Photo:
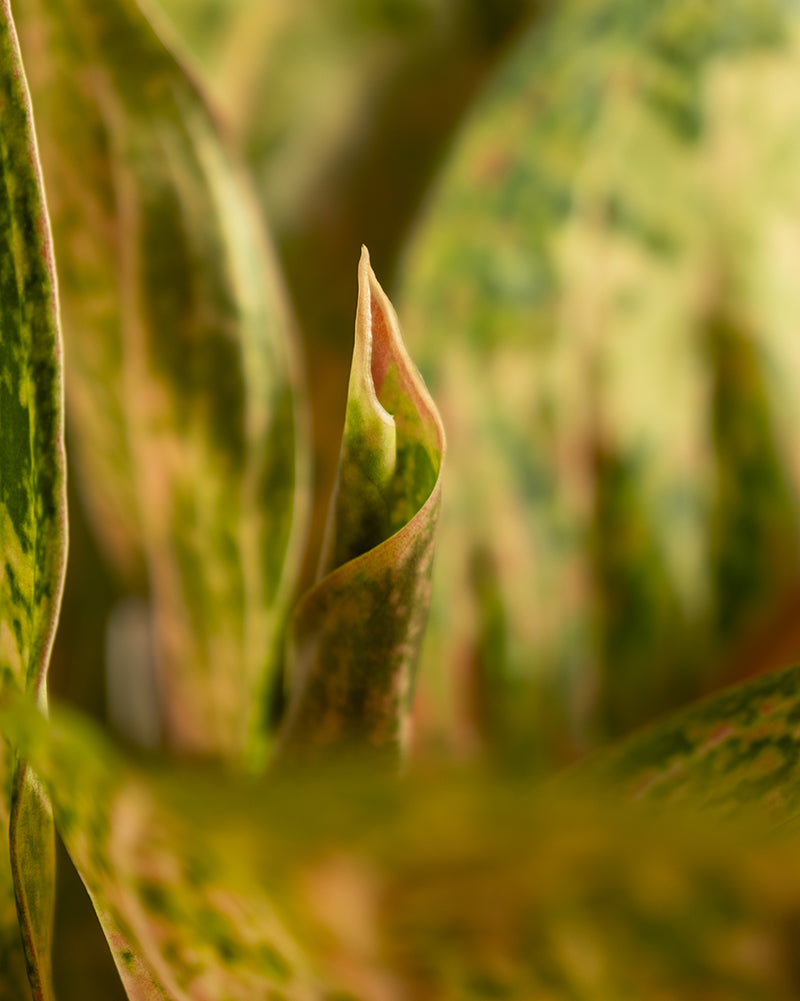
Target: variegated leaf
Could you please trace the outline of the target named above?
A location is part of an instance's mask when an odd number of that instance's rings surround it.
[[[800,666],[772,672],[730,689],[655,724],[575,770],[574,777],[591,788],[595,785],[618,787],[625,797],[641,801],[649,811],[674,812],[687,809],[704,810],[719,822],[754,806],[763,817],[779,823],[800,814]]]
[[[299,759],[336,748],[399,750],[405,741],[419,648],[427,616],[434,536],[440,501],[440,477],[445,445],[441,420],[403,344],[394,310],[373,274],[365,247],[358,268],[359,289],[354,351],[337,483],[331,506],[317,584],[302,599],[292,621],[289,654],[289,703],[281,734],[280,753]]]
[[[489,745],[526,742],[530,751],[558,758],[601,743],[761,662],[761,650],[776,668],[800,656],[797,603],[800,574],[800,467],[793,444],[799,417],[796,343],[800,122],[797,4],[766,0],[698,6],[689,0],[572,0],[521,36],[474,108],[412,242],[398,298],[411,349],[449,422],[451,485],[442,522],[439,573],[422,676],[444,671],[449,687],[448,706],[459,699],[465,666],[483,695],[470,721]]]
[[[51,240],[34,135],[30,102],[9,2],[0,3],[0,690],[28,692],[46,712],[46,674],[61,600],[66,554],[66,515],[61,350]],[[0,823],[11,849],[0,856],[0,997],[14,1000],[28,996],[27,980],[36,1001],[52,998],[50,954],[53,916],[54,854],[52,819],[49,804],[29,766],[5,744],[0,747]],[[18,960],[21,946],[27,963],[27,978]]]
[[[290,344],[291,324],[277,270],[243,179],[223,146],[203,97],[132,0],[80,0],[67,6],[53,0],[26,3],[25,26],[43,142],[44,168],[53,203],[56,251],[63,262],[68,405],[98,530],[121,563],[130,562],[137,547],[144,551],[153,609],[168,744],[183,751],[241,759],[256,753],[264,738],[265,702],[276,668],[276,650],[299,553],[307,475],[296,361]]]
[[[39,723],[28,705],[16,701],[0,725],[0,732],[19,740],[50,782],[57,828],[92,899],[130,1001],[197,1001],[224,998],[228,1001],[281,998],[287,1001],[323,1001],[319,986],[306,959],[273,906],[263,885],[253,885],[251,876],[238,865],[236,853],[222,857],[213,842],[165,804],[147,775],[130,765],[107,738],[74,721],[52,727]]]
[[[23,706],[0,711],[0,730],[22,746],[51,784],[59,828],[110,912],[125,926],[134,948],[119,955],[122,968],[159,971],[159,992],[132,997],[331,998],[344,995],[370,1001],[399,1001],[611,997],[786,1001],[797,996],[796,929],[800,875],[796,831],[763,829],[792,815],[797,765],[770,778],[780,807],[765,817],[761,795],[740,810],[740,821],[710,824],[684,805],[656,815],[619,801],[620,788],[599,783],[590,792],[549,785],[537,791],[526,776],[461,769],[450,773],[412,774],[402,783],[335,767],[292,775],[264,784],[201,772],[141,772],[122,761],[112,747],[77,720],[58,715],[50,727]],[[277,913],[314,958],[315,974],[276,928],[271,915]],[[776,679],[774,693],[787,687]]]

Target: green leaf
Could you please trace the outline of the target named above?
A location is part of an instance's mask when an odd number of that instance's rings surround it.
[[[359,288],[354,350],[337,482],[331,505],[317,584],[303,597],[292,619],[288,660],[289,702],[280,738],[280,755],[299,760],[335,749],[372,749],[396,753],[404,745],[420,644],[427,616],[434,537],[440,502],[440,476],[445,444],[441,419],[404,347],[394,310],[374,276],[364,247],[358,271]]]
[[[60,606],[65,567],[67,540],[60,339],[51,240],[34,135],[30,102],[10,7],[4,0],[0,6],[0,691],[25,691],[46,711],[46,674]],[[18,961],[20,945],[24,952],[30,985],[35,1001],[51,998],[51,947],[54,889],[54,846],[50,806],[28,764],[5,745],[0,748],[0,821],[10,840],[10,861],[0,861],[0,996],[28,997]]]
[[[236,853],[221,855],[218,844],[167,807],[148,775],[126,762],[117,748],[84,723],[67,718],[53,727],[41,725],[25,703],[15,702],[0,727],[6,735],[19,742],[48,780],[53,792],[57,828],[95,906],[130,1001],[191,1001],[203,997],[245,1001],[255,998],[285,998],[289,1001],[310,1001],[319,997],[309,966],[264,889],[238,868]],[[218,775],[222,787],[232,779]]]
[[[55,241],[63,279],[69,417],[73,423],[83,488],[91,500],[97,529],[121,564],[135,561],[134,550],[143,551],[152,603],[168,744],[183,751],[243,759],[263,750],[267,696],[277,670],[277,653],[302,542],[307,474],[301,392],[291,340],[292,327],[278,272],[244,179],[222,143],[203,97],[132,0],[82,0],[67,7],[54,0],[37,0],[26,5],[25,23],[48,189],[52,194]]]
[[[576,769],[574,777],[592,787],[612,784],[627,798],[643,801],[647,809],[670,812],[688,808],[709,813],[716,822],[746,810],[757,809],[762,816],[780,822],[800,814],[800,666],[764,675],[729,689],[649,727]]]
[[[781,262],[797,254],[796,234],[784,221],[795,216],[800,195],[797,5],[770,0],[699,6],[689,1],[577,0],[561,4],[516,43],[470,114],[409,249],[398,301],[409,345],[452,428],[447,496],[423,677],[445,672],[450,705],[461,696],[456,684],[467,663],[486,693],[495,725],[485,739],[500,745],[516,738],[552,756],[581,752],[690,700],[742,667],[765,666],[752,647],[768,647],[800,580],[800,466],[793,443],[798,421],[797,288]],[[476,583],[476,561],[490,570]]]
[[[328,998],[343,986],[356,998],[397,997],[427,999],[666,997],[787,1000],[797,995],[796,921],[800,876],[796,832],[784,828],[766,834],[760,800],[736,822],[712,823],[685,808],[656,813],[619,803],[619,790],[599,784],[590,794],[554,786],[536,790],[527,777],[468,770],[411,774],[403,782],[329,766],[263,783],[197,770],[141,771],[124,762],[108,741],[79,720],[58,712],[49,726],[23,705],[0,710],[0,729],[23,749],[51,784],[57,824],[107,912],[136,933],[126,954],[115,944],[121,966],[148,972],[151,994],[132,993],[133,997],[218,997],[269,997],[268,983],[280,998]],[[314,961],[313,968],[266,922],[257,933],[250,918],[264,919],[264,901]],[[797,768],[776,779],[777,794],[797,784]]]

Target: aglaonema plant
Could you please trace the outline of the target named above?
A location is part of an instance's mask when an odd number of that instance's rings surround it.
[[[0,27],[0,708],[3,836],[9,850],[0,872],[0,998],[55,998],[52,970],[53,820],[92,901],[127,995],[137,1001],[299,1001],[574,997],[791,998],[799,991],[794,943],[800,877],[795,832],[800,764],[798,669],[772,673],[686,711],[562,776],[537,785],[529,773],[410,766],[407,752],[416,666],[427,611],[445,444],[441,420],[403,344],[397,318],[363,251],[358,269],[355,341],[338,475],[315,584],[295,597],[308,487],[306,428],[290,312],[245,180],[222,141],[203,96],[132,0],[32,0],[19,8],[24,68],[8,0],[2,0]],[[160,756],[142,763],[78,714],[47,705],[46,674],[63,585],[66,533],[61,327],[72,464],[105,551],[122,579],[146,591],[151,609],[163,744]],[[93,998],[92,983],[59,987]]]

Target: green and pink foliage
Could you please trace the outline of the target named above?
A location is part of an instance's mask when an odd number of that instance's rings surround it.
[[[532,754],[573,754],[759,666],[778,666],[800,653],[796,616],[800,560],[800,470],[796,455],[798,357],[795,346],[798,174],[798,27],[792,3],[714,3],[577,0],[557,6],[516,43],[462,130],[406,255],[399,307],[415,353],[444,414],[451,440],[450,477],[425,677],[443,665],[488,676],[495,738],[520,727],[502,720],[538,719],[531,733]]]
[[[0,832],[10,848],[0,868],[0,1000],[94,998],[98,984],[52,970],[53,823],[88,893],[127,998],[137,1001],[404,1001],[605,997],[791,999],[800,991],[797,960],[800,669],[771,670],[684,709],[544,782],[530,760],[547,765],[775,658],[752,640],[764,628],[776,645],[797,581],[796,353],[791,346],[797,294],[797,26],[790,4],[576,1],[553,7],[516,43],[464,129],[408,251],[402,288],[404,327],[436,390],[451,440],[446,462],[444,424],[403,342],[397,317],[363,250],[358,269],[355,336],[335,484],[312,585],[301,584],[310,494],[309,425],[296,322],[247,175],[167,26],[133,0],[31,0],[17,4],[24,70],[8,0],[0,4]],[[62,370],[76,494],[121,595],[140,598],[153,653],[124,660],[123,692],[141,695],[159,733],[146,758],[79,713],[47,702],[47,670],[61,603],[67,535]],[[275,32],[307,55],[324,24],[358,37],[355,0],[338,0],[314,29],[308,0]],[[365,17],[441,26],[462,4],[367,2]],[[383,67],[351,67],[347,113],[375,100]],[[298,218],[314,181],[279,171],[295,183],[285,218]],[[290,121],[284,166],[314,131],[307,121]],[[433,611],[419,707],[412,706],[429,600]],[[241,25],[259,25],[267,8],[242,4]],[[298,58],[298,109],[314,106]],[[437,586],[431,597],[434,538],[442,530]],[[326,165],[342,137],[318,136]],[[486,753],[480,764],[451,760],[455,750]],[[352,80],[375,82],[375,93],[353,93]]]
[[[280,754],[291,756],[318,754],[347,746],[400,752],[406,744],[415,679],[414,673],[428,610],[434,539],[440,501],[440,473],[445,444],[440,418],[403,344],[394,310],[374,276],[365,247],[359,264],[359,289],[355,343],[338,476],[321,557],[318,583],[302,598],[292,621],[289,655],[290,694],[280,740]]]
[[[40,130],[57,254],[65,272],[64,325],[67,353],[68,417],[76,432],[76,471],[98,534],[122,576],[143,573],[151,601],[167,743],[181,750],[243,758],[258,753],[261,725],[258,713],[275,672],[279,634],[296,575],[304,518],[307,470],[300,388],[289,314],[280,279],[246,185],[221,143],[205,100],[131,1],[88,2],[67,6],[57,2],[25,4],[22,24],[31,38],[30,74],[35,98],[41,98]]]

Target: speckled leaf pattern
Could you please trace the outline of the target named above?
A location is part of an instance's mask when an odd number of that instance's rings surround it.
[[[263,886],[255,884],[234,850],[228,857],[217,850],[217,845],[166,805],[146,775],[128,765],[114,745],[85,726],[40,727],[21,702],[11,710],[12,720],[5,719],[4,734],[18,737],[52,787],[56,826],[92,899],[130,1001],[217,1001],[251,1001],[256,998],[296,1001],[322,1001],[320,990],[304,956],[274,909]]]
[[[30,102],[9,3],[0,3],[0,692],[26,691],[46,712],[46,674],[61,600],[66,554],[66,514],[60,338],[50,234],[35,143]],[[29,998],[28,980],[34,1001],[52,998],[50,946],[52,933],[54,881],[54,842],[50,806],[29,766],[4,743],[0,748],[0,824],[7,846],[0,856],[0,999]]]
[[[405,742],[419,648],[427,616],[435,530],[440,502],[440,473],[445,448],[443,428],[437,412],[403,344],[395,312],[373,274],[365,247],[359,265],[355,342],[339,468],[320,565],[318,584],[301,600],[290,627],[288,705],[279,745],[283,757],[301,758],[347,749],[399,752]]]
[[[120,952],[121,968],[160,970],[162,987],[132,997],[357,998],[362,1001],[565,998],[792,999],[800,988],[796,957],[797,902],[800,885],[796,829],[798,764],[795,760],[759,789],[763,752],[729,756],[714,769],[736,801],[737,814],[714,823],[694,811],[689,796],[658,811],[622,801],[636,788],[598,780],[593,792],[551,784],[537,791],[526,777],[461,769],[447,774],[411,774],[403,781],[335,768],[296,773],[262,784],[197,772],[140,772],[124,762],[107,742],[75,719],[59,715],[49,728],[21,706],[0,715],[0,728],[23,748],[51,784],[57,822],[105,907],[120,921],[138,952]],[[683,754],[685,778],[703,780],[706,730],[724,718],[745,737],[770,701],[770,737],[777,742],[797,729],[797,671],[757,681],[706,707],[706,719],[683,717],[684,733],[697,755]],[[314,973],[273,922],[278,913],[315,959]]]
[[[449,428],[451,477],[424,673],[444,669],[469,691],[477,685],[492,705],[473,723],[490,743],[529,728],[527,741],[558,757],[620,733],[735,673],[741,650],[771,632],[772,618],[797,591],[800,470],[793,442],[798,424],[797,282],[800,151],[800,81],[795,4],[747,0],[719,3],[577,0],[556,6],[546,22],[521,39],[476,108],[450,158],[408,254],[398,300],[409,343]]]
[[[764,817],[780,822],[800,815],[800,789],[796,780],[800,766],[800,666],[762,676],[693,706],[650,727],[576,770],[576,777],[602,785],[610,781],[621,788],[625,795],[644,802],[652,811],[677,811],[686,806],[709,812],[716,821],[724,821],[752,803]]]
[[[67,6],[54,0],[26,3],[24,51],[30,55],[48,189],[52,194],[56,250],[64,269],[68,415],[75,427],[78,464],[101,538],[123,568],[136,565],[136,551],[143,552],[153,609],[167,742],[183,751],[242,759],[263,741],[266,696],[275,670],[276,649],[298,560],[307,476],[298,373],[291,345],[291,323],[277,271],[243,177],[223,146],[204,99],[132,0],[83,0]]]

